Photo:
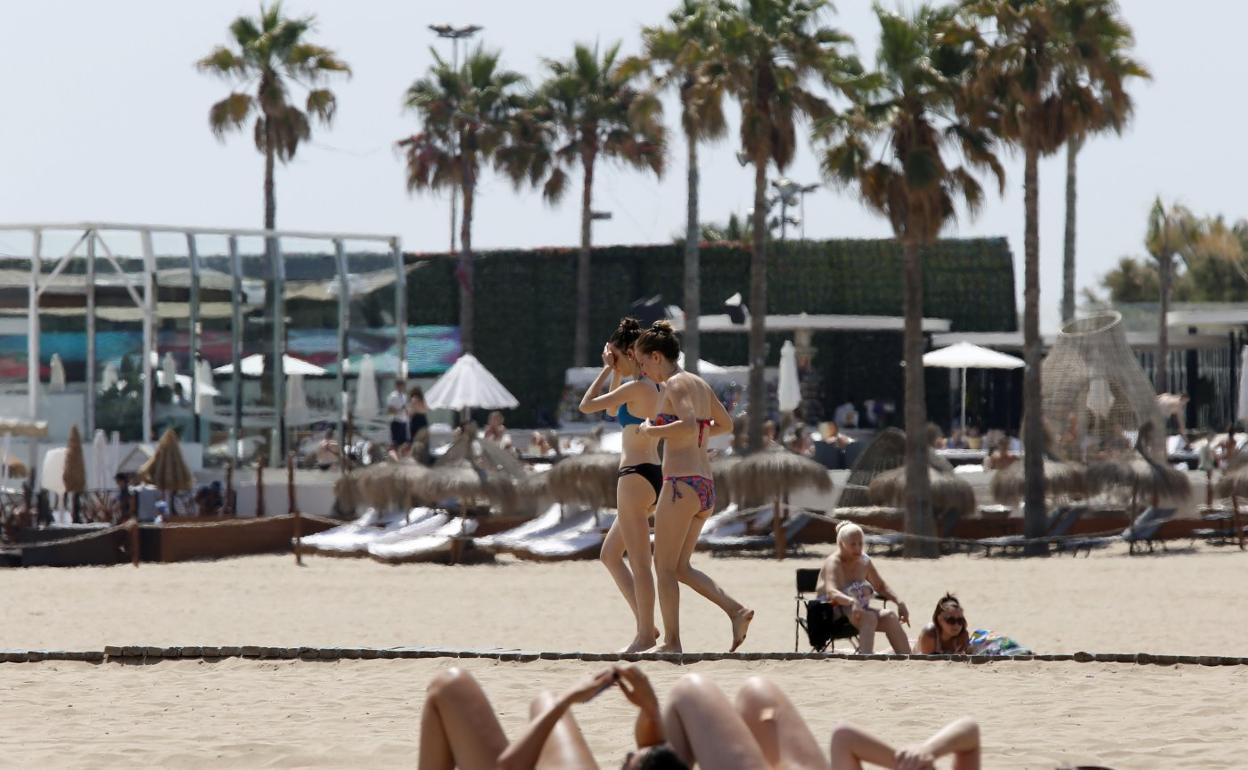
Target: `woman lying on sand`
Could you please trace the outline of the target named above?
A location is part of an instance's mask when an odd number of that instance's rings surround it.
[[[1032,654],[1030,650],[1009,637],[984,629],[970,631],[959,600],[947,592],[936,606],[931,623],[923,628],[916,642],[917,652],[921,654],[971,654],[1004,656]]]
[[[585,703],[616,685],[638,709],[634,732],[637,749],[626,756],[622,770],[687,770],[695,766],[709,770],[858,770],[864,762],[911,770],[927,770],[937,757],[953,753],[957,770],[976,770],[979,766],[978,728],[969,719],[952,724],[919,746],[895,750],[856,728],[842,726],[833,731],[830,762],[792,703],[772,682],[754,676],[738,691],[735,706],[716,685],[696,673],[684,677],[673,688],[667,708],[662,711],[649,681],[637,667],[616,666],[589,677],[560,696],[542,692],[530,705],[531,720],[520,739],[508,744],[486,695],[470,673],[453,668],[435,678],[429,687],[422,714],[418,768],[430,770],[596,770],[597,765],[578,726],[568,710],[573,703]]]
[[[908,609],[884,581],[864,550],[864,534],[858,525],[844,521],[837,525],[837,548],[825,561],[821,569],[817,590],[818,597],[845,608],[851,622],[859,631],[859,653],[867,654],[873,653],[875,633],[884,632],[897,654],[907,654],[911,652],[908,638],[901,626],[909,623]],[[897,611],[871,608],[869,603],[876,594],[897,604]]]

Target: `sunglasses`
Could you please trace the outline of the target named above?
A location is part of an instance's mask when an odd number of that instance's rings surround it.
[[[962,617],[952,616],[942,616],[941,619],[946,623],[952,625],[965,625],[966,620]]]

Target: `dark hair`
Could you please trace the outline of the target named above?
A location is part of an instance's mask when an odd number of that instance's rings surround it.
[[[419,385],[414,385],[409,392],[409,398],[414,397],[421,398],[419,399],[424,400],[424,395],[423,388]]]
[[[643,354],[657,352],[670,361],[675,362],[680,356],[680,344],[669,321],[660,320],[653,323],[650,328],[641,333],[635,344],[636,350]]]
[[[623,317],[610,337],[609,343],[622,351],[626,351],[635,344],[642,331],[641,322],[633,317]]]
[[[945,605],[950,603],[962,609],[960,602],[953,594],[947,592],[937,603],[932,616],[932,621],[938,652],[943,652],[943,642],[939,617],[944,610]],[[969,631],[964,621],[962,626],[962,630],[956,639],[962,640],[961,647],[964,647],[969,639]]]
[[[660,744],[642,750],[641,757],[634,770],[689,770],[689,768],[669,746]],[[627,758],[622,766],[622,770],[627,770],[629,761]]]

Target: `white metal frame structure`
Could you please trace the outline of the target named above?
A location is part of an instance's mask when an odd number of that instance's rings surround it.
[[[338,278],[338,348],[341,360],[346,361],[350,295],[346,241],[384,243],[393,258],[395,273],[395,311],[400,379],[407,376],[407,349],[406,274],[399,236],[392,235],[87,222],[57,223],[0,224],[0,232],[26,232],[32,236],[30,255],[10,254],[8,258],[29,258],[31,267],[28,294],[28,390],[29,418],[39,419],[40,361],[40,297],[73,259],[86,259],[85,308],[87,346],[85,435],[91,436],[95,427],[95,264],[98,249],[123,279],[125,289],[143,317],[141,369],[143,377],[142,441],[152,441],[152,362],[157,320],[157,257],[153,248],[152,234],[184,235],[190,276],[189,320],[191,356],[199,349],[199,318],[200,258],[196,239],[202,235],[226,238],[232,281],[231,302],[233,437],[241,436],[242,392],[240,365],[243,284],[242,259],[238,246],[239,237],[262,238],[272,267],[273,297],[266,297],[273,320],[273,347],[277,364],[273,373],[274,420],[280,439],[277,444],[285,444],[284,412],[285,374],[282,364],[285,351],[285,257],[281,247],[282,239],[319,240],[332,244]],[[134,285],[134,274],[124,271],[103,236],[120,233],[138,234],[141,246],[142,275],[139,287]],[[55,259],[51,273],[42,273],[44,240],[47,233],[79,235],[70,250]],[[190,403],[197,404],[198,379],[192,372]],[[346,392],[344,366],[338,366],[339,392]],[[273,446],[275,457],[280,457],[281,446]],[[85,254],[78,253],[85,243]]]

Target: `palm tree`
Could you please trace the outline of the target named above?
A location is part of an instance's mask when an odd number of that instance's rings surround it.
[[[953,17],[953,9],[920,6],[909,19],[875,6],[881,29],[874,88],[862,90],[851,112],[823,122],[816,133],[831,143],[821,159],[824,172],[832,182],[855,189],[868,207],[886,216],[903,248],[906,469],[905,525],[907,533],[929,538],[934,534],[929,498],[928,451],[921,321],[923,314],[921,248],[933,243],[944,226],[955,218],[958,202],[974,215],[983,200],[982,187],[966,166],[954,164],[953,155],[959,152],[969,164],[989,169],[1003,189],[1004,173],[991,148],[991,137],[982,129],[972,126],[959,104],[974,58],[968,45],[944,44],[942,35]],[[907,556],[939,554],[935,541],[906,539]]]
[[[1041,341],[1039,333],[1039,194],[1038,163],[1041,156],[1054,154],[1068,139],[1072,128],[1066,119],[1067,99],[1078,98],[1075,86],[1120,102],[1122,82],[1110,68],[1096,37],[1116,16],[1117,6],[1113,0],[1088,0],[1079,4],[1066,0],[963,0],[961,7],[966,23],[956,32],[977,47],[979,59],[972,103],[976,105],[976,120],[1021,149],[1024,157],[1024,305],[1023,322],[1025,370],[1023,394],[1024,410],[1025,535],[1032,540],[1043,536],[1047,519],[1044,496],[1043,461],[1044,442],[1041,399]],[[1039,544],[1029,546],[1029,553],[1039,550]]]
[[[405,152],[408,191],[451,188],[462,196],[461,247],[457,274],[460,285],[460,330],[463,350],[473,352],[474,309],[472,231],[475,194],[482,164],[492,161],[498,149],[504,144],[513,114],[522,106],[523,98],[519,90],[525,79],[517,73],[499,68],[499,52],[487,52],[478,46],[457,70],[433,51],[434,62],[427,75],[412,84],[405,97],[405,106],[417,114],[422,126],[421,132],[399,141],[398,146]]]
[[[682,0],[681,6],[669,15],[667,26],[642,28],[644,56],[629,61],[625,67],[657,68],[656,79],[659,85],[678,89],[681,102],[681,123],[687,150],[687,222],[684,240],[684,270],[683,305],[686,319],[682,343],[685,351],[686,368],[696,374],[700,352],[699,318],[701,311],[700,304],[699,221],[698,200],[699,188],[698,143],[723,137],[727,129],[723,109],[724,82],[712,65],[717,55],[718,24],[721,17],[732,9],[724,0]]]
[[[665,131],[661,119],[662,105],[655,95],[636,86],[635,73],[622,68],[618,42],[603,51],[577,43],[570,60],[544,60],[549,76],[538,88],[528,109],[513,120],[508,145],[499,154],[499,163],[517,184],[525,181],[542,186],[545,199],[558,202],[566,187],[568,170],[579,164],[582,174],[581,239],[577,270],[574,360],[577,366],[588,365],[588,346],[590,294],[590,260],[592,237],[592,192],[597,162],[603,158],[661,175],[664,169]]]
[[[1112,12],[1094,15],[1099,27],[1085,35],[1084,39],[1096,46],[1095,55],[1103,61],[1106,79],[1116,83],[1116,87],[1095,90],[1092,83],[1072,82],[1063,87],[1065,114],[1064,119],[1069,127],[1066,145],[1066,204],[1061,317],[1063,321],[1073,319],[1075,312],[1075,281],[1077,157],[1086,139],[1095,134],[1111,130],[1119,135],[1132,115],[1133,103],[1124,86],[1128,78],[1151,79],[1151,75],[1143,65],[1130,57],[1129,53],[1134,43],[1133,33],[1128,25]],[[1070,0],[1074,6],[1094,7],[1101,4],[1100,0]]]
[[[1167,211],[1158,197],[1150,210],[1145,245],[1148,252],[1158,265],[1159,306],[1158,343],[1154,374],[1154,386],[1158,393],[1169,392],[1169,385],[1167,373],[1168,349],[1167,317],[1174,274],[1176,257],[1189,258],[1192,252],[1192,246],[1198,241],[1200,228],[1195,216],[1183,206],[1174,203]]]
[[[332,74],[350,74],[350,69],[331,49],[305,41],[315,22],[315,16],[295,18],[283,16],[281,2],[261,6],[259,17],[239,16],[229,27],[234,48],[220,46],[197,62],[198,69],[244,87],[255,84],[255,94],[235,90],[210,108],[209,121],[213,133],[222,141],[227,132],[242,129],[250,117],[255,116],[254,139],[257,150],[265,156],[264,199],[264,229],[275,228],[274,161],[287,162],[294,157],[300,143],[311,137],[311,118],[329,125],[338,107],[335,94],[321,85]],[[302,110],[289,99],[295,84],[304,86],[307,92]]]
[[[750,315],[749,348],[750,365],[748,430],[750,451],[762,449],[762,428],[767,406],[764,376],[767,303],[766,259],[767,171],[772,163],[782,172],[793,159],[796,148],[796,124],[802,120],[821,120],[834,113],[827,99],[806,87],[813,78],[836,90],[848,90],[862,71],[856,59],[841,51],[851,40],[840,32],[821,24],[821,16],[829,6],[826,0],[743,0],[719,22],[718,54],[709,71],[724,80],[726,89],[741,107],[741,155],[755,170],[749,303]]]

